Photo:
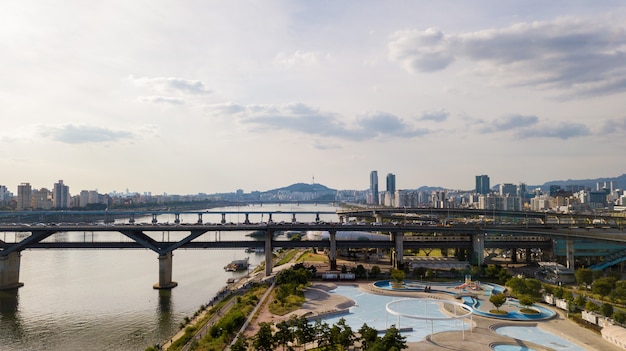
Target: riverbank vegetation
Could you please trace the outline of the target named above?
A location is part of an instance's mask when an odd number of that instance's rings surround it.
[[[191,350],[203,351],[224,349],[243,325],[247,317],[252,311],[257,304],[260,298],[268,288],[267,284],[253,284],[251,288],[246,292],[239,296],[233,295],[229,296],[212,307],[205,315],[186,327],[183,335],[172,343],[168,350],[173,351],[182,350],[191,340]],[[149,347],[145,351],[154,351],[159,350],[155,347]],[[215,319],[214,317],[219,317],[212,325],[206,324]],[[230,303],[234,304],[229,308],[225,308]],[[226,310],[221,316],[222,308]]]
[[[313,324],[303,316],[298,317],[294,315],[289,319],[276,324],[264,322],[259,323],[259,331],[250,338],[241,337],[233,344],[232,351],[246,351],[250,349],[265,351],[276,350],[279,346],[284,350],[293,350],[297,348],[308,349],[309,346],[322,351],[342,351],[352,349],[358,344],[360,350],[367,351],[377,351],[400,350],[408,348],[406,344],[406,339],[393,324],[382,337],[378,336],[378,331],[365,324],[355,333],[342,317],[337,323],[332,326],[317,319]]]
[[[297,309],[305,302],[304,291],[309,284],[309,281],[315,273],[315,267],[310,266],[306,267],[300,263],[295,265],[291,268],[282,270],[276,276],[276,286],[274,290],[274,300],[269,304],[268,308],[270,312],[276,315],[284,315]]]

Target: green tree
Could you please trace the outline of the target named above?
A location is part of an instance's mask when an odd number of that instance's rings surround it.
[[[489,299],[490,302],[495,306],[497,310],[506,302],[507,298],[507,296],[503,293],[495,293],[497,294],[492,294]]]
[[[272,323],[262,322],[259,325],[259,330],[254,337],[252,345],[256,350],[265,351],[271,351],[275,349],[276,343],[272,333]]]
[[[314,341],[316,336],[315,332],[315,328],[310,324],[304,315],[297,317],[293,314],[290,320],[294,320],[290,323],[295,326],[295,337],[300,345],[305,346],[309,343]]]
[[[517,277],[513,277],[508,281],[507,281],[505,285],[510,288],[514,295],[522,295],[526,293],[526,283],[524,282],[524,278]]]
[[[590,300],[588,300],[587,302],[586,300],[585,306],[584,306],[586,310],[591,311],[598,311],[600,307],[597,304]]]
[[[592,292],[601,296],[601,298],[603,301],[605,297],[610,294],[615,287],[615,281],[613,277],[604,277],[600,278],[593,282],[592,288]]]
[[[402,270],[398,269],[393,269],[391,272],[391,276],[397,283],[401,283],[405,278],[406,277],[406,273]]]
[[[277,344],[282,345],[284,351],[287,344],[294,341],[294,333],[291,329],[289,323],[286,321],[282,321],[276,324],[277,330],[274,335],[274,339]]]
[[[614,321],[620,324],[624,323],[625,320],[626,322],[626,314],[619,310],[618,310],[613,313],[612,317]]]
[[[563,288],[559,286],[558,288],[554,289],[553,293],[555,298],[561,299],[564,298],[564,290]]]
[[[370,346],[374,344],[378,338],[378,333],[376,329],[369,327],[365,322],[360,329],[358,331],[359,335],[359,339],[361,342],[362,348],[363,350],[367,350]]]
[[[573,303],[578,306],[583,307],[584,307],[587,301],[587,299],[586,295],[582,294],[580,294],[574,299]]]
[[[575,276],[576,280],[579,285],[583,285],[586,287],[591,284],[592,284],[593,280],[593,272],[591,269],[585,268],[578,268],[575,272]]]
[[[489,278],[493,279],[496,278],[502,269],[503,268],[499,265],[488,265],[485,269],[485,275]]]
[[[358,264],[360,265],[357,265],[354,272],[356,278],[365,278],[366,276],[366,270],[362,264]]]
[[[316,320],[314,327],[315,329],[318,347],[318,348],[324,350],[331,345],[331,340],[330,335],[331,329],[327,322],[321,322],[320,320]]]
[[[600,311],[605,317],[609,317],[613,315],[614,311],[613,305],[608,303],[603,303],[600,307]]]
[[[371,267],[370,274],[374,279],[378,278],[378,277],[381,273],[381,268],[379,266],[375,265]]]
[[[562,298],[569,302],[573,302],[574,301],[574,297],[572,291],[570,290],[564,290]]]
[[[526,286],[525,293],[530,295],[536,298],[540,296],[541,296],[542,285],[540,281],[536,279],[532,278],[525,278],[524,282]]]
[[[344,350],[347,350],[351,346],[352,346],[356,338],[354,333],[351,328],[346,322],[344,318],[341,318],[336,325],[340,328],[340,332],[337,340],[339,345],[343,347]]]
[[[381,338],[376,341],[372,346],[372,350],[379,351],[400,350],[408,348],[406,344],[406,338],[401,335],[399,330],[393,325],[389,327],[385,335]]]
[[[230,349],[232,351],[247,351],[249,344],[248,346],[247,337],[246,339],[245,335],[242,335],[237,338],[237,339],[233,344]]]
[[[519,297],[519,303],[527,308],[529,308],[533,305],[535,301],[533,297],[529,295],[523,295]]]

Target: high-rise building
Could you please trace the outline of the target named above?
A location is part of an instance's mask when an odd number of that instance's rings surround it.
[[[5,185],[0,185],[0,206],[6,206],[9,202],[12,199],[13,195],[8,189]]]
[[[500,184],[500,195],[505,195],[516,196],[517,194],[517,186],[513,184],[507,183],[502,183],[504,184]]]
[[[369,203],[377,205],[379,204],[378,185],[378,178],[377,171],[373,170],[375,171],[371,171],[370,176],[370,186],[371,202]]]
[[[394,174],[390,173],[388,173],[386,177],[386,191],[393,195],[395,195],[396,189],[396,179]]]
[[[52,194],[47,188],[42,188],[38,190],[34,189],[32,193],[32,203],[33,209],[41,209],[48,210],[52,209]]]
[[[17,207],[16,205],[17,210],[23,210],[32,208],[31,202],[32,198],[32,186],[28,183],[23,183],[18,185],[17,194]]]
[[[58,183],[55,183],[53,189],[53,207],[58,209],[59,208],[68,208],[70,204],[70,195],[68,186],[64,185],[63,180],[59,180]]]
[[[479,175],[477,176],[476,177],[476,193],[480,194],[485,195],[490,193],[490,181],[488,176],[486,175]]]

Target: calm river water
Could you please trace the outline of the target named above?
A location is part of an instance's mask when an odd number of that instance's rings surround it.
[[[172,279],[180,284],[170,291],[153,290],[152,285],[158,281],[158,254],[148,250],[27,250],[22,252],[20,279],[25,285],[16,291],[0,292],[0,350],[142,350],[175,334],[185,316],[191,316],[223,287],[228,278],[242,276],[247,272],[237,273],[225,272],[223,266],[232,260],[249,256],[253,268],[265,259],[261,254],[248,254],[241,250],[174,250]],[[302,205],[293,205],[229,208],[227,210],[254,211],[335,211],[334,207],[323,205]],[[243,239],[248,232],[224,233],[221,238]],[[242,222],[244,215],[227,215],[227,221]],[[315,215],[298,215],[298,221],[314,221]],[[182,217],[183,222],[196,222],[197,215]],[[273,215],[273,220],[291,221],[291,217]],[[219,222],[219,217],[208,218],[204,215],[204,222]],[[325,215],[322,220],[337,220],[336,215]],[[135,220],[149,222],[151,218]],[[250,215],[252,221],[261,220]],[[213,236],[217,233],[206,233]]]

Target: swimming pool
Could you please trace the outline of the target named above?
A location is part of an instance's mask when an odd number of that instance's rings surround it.
[[[402,335],[407,337],[407,342],[415,342],[423,340],[426,336],[430,335],[432,330],[434,333],[446,331],[455,330],[461,331],[464,325],[467,332],[470,328],[469,321],[453,320],[433,321],[432,328],[430,322],[426,322],[422,320],[414,320],[407,318],[400,318],[400,323],[398,323],[398,317],[388,314],[385,309],[386,304],[390,302],[399,300],[404,298],[371,294],[364,292],[353,286],[339,286],[329,293],[345,296],[355,301],[355,305],[349,309],[350,313],[327,318],[322,318],[322,320],[330,325],[337,323],[343,317],[355,332],[359,328],[365,323],[370,327],[380,330],[384,330],[389,326],[394,325],[401,328],[411,327],[414,330],[407,332],[402,332]],[[437,303],[424,303],[415,298],[416,304],[402,304],[402,312],[408,314],[420,315],[424,314],[426,310],[429,317],[449,317],[449,315],[442,313]]]
[[[551,348],[558,351],[583,351],[585,350],[576,344],[535,326],[502,326],[494,330],[497,334],[531,342]],[[493,349],[500,351],[500,349]]]
[[[524,346],[514,345],[505,344],[501,344],[493,347],[493,351],[535,351],[535,350]]]
[[[425,286],[429,286],[432,290],[430,292],[451,294],[457,296],[461,296],[461,299],[465,304],[474,308],[474,313],[481,316],[498,319],[522,321],[543,320],[553,318],[556,313],[551,309],[535,304],[532,307],[540,312],[539,314],[525,314],[518,311],[520,310],[512,310],[503,315],[491,314],[488,307],[482,307],[482,300],[488,301],[488,297],[493,293],[500,293],[504,291],[503,287],[496,284],[488,283],[478,283],[480,289],[471,291],[474,296],[481,296],[480,300],[469,295],[463,296],[464,293],[469,292],[464,288],[459,288],[465,285],[459,282],[453,283],[431,282],[427,282],[407,280],[403,288],[393,288],[389,280],[374,282],[374,286],[384,289],[406,291],[423,291]],[[520,309],[522,307],[516,299],[510,299],[505,303]]]

